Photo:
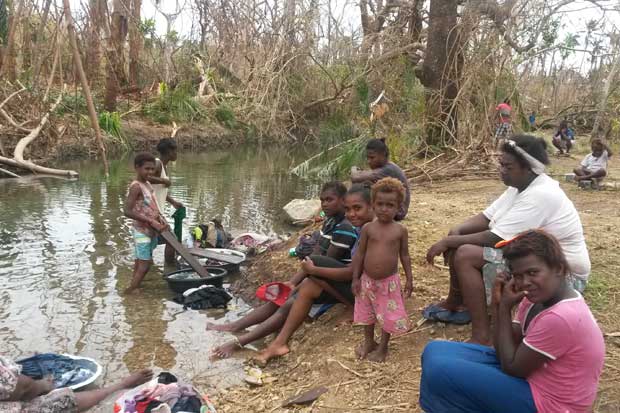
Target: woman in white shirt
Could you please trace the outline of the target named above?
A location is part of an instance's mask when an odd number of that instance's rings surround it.
[[[557,238],[569,263],[571,281],[577,290],[582,291],[586,284],[590,271],[590,262],[579,216],[573,204],[556,182],[545,174],[545,165],[549,163],[544,139],[523,135],[514,137],[503,144],[500,162],[500,176],[508,189],[483,212],[470,218],[450,231],[448,235],[433,245],[427,252],[427,262],[432,263],[435,257],[443,254],[450,267],[450,291],[446,300],[432,304],[425,308],[423,315],[428,319],[450,323],[463,324],[472,322],[472,343],[491,345],[490,325],[487,310],[485,283],[489,292],[495,276],[506,269],[501,250],[493,248],[499,241],[512,239],[518,234],[530,229],[541,229]]]
[[[604,178],[607,174],[607,168],[608,158],[612,156],[611,150],[608,147],[601,139],[594,139],[591,143],[591,148],[592,152],[585,157],[581,163],[580,167],[574,169],[577,181],[586,180],[598,180]]]

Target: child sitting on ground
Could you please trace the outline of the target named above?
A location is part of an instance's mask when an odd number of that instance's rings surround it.
[[[365,326],[365,340],[355,351],[359,358],[382,363],[387,356],[388,344],[391,335],[407,332],[409,325],[401,291],[401,284],[398,269],[399,255],[406,275],[405,295],[410,298],[413,288],[411,265],[408,249],[408,233],[405,227],[395,222],[394,219],[405,196],[405,189],[401,182],[394,178],[385,178],[378,181],[372,188],[372,205],[377,219],[362,228],[360,243],[353,260],[353,277],[352,288],[355,295],[354,322]],[[376,343],[374,334],[376,321],[383,325],[380,344]]]
[[[154,173],[156,168],[156,159],[149,153],[139,153],[134,160],[134,165],[136,172],[136,179],[130,184],[124,208],[124,215],[134,220],[132,232],[135,245],[135,258],[133,277],[130,285],[125,291],[126,295],[137,289],[148,271],[152,262],[152,254],[158,243],[158,233],[168,229],[168,225],[161,217],[153,189],[148,180]]]
[[[594,139],[591,143],[591,148],[592,152],[585,157],[581,163],[580,167],[574,169],[575,177],[576,181],[589,180],[599,180],[603,178],[607,175],[607,166],[608,160],[612,155],[611,151],[607,145],[600,139]]]

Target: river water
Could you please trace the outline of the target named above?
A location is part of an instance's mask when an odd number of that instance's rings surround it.
[[[164,271],[162,246],[155,251],[155,265],[145,279],[141,293],[131,296],[120,295],[131,279],[133,260],[130,223],[121,213],[127,186],[134,175],[131,159],[111,161],[111,175],[106,181],[98,161],[87,161],[63,165],[80,171],[81,179],[73,181],[50,177],[0,180],[0,341],[2,354],[14,358],[47,351],[75,354],[95,358],[104,368],[102,383],[110,383],[132,370],[145,367],[167,370],[191,380],[205,390],[238,383],[242,370],[241,360],[233,359],[211,363],[207,357],[212,347],[230,338],[225,333],[205,332],[204,327],[208,320],[236,317],[249,308],[240,300],[231,301],[232,311],[186,311],[169,299],[173,296],[161,278]],[[171,195],[189,207],[185,227],[219,217],[232,234],[247,231],[279,234],[292,230],[282,219],[281,209],[290,199],[316,195],[318,186],[291,176],[286,171],[307,154],[291,154],[289,150],[250,148],[179,155],[179,160],[170,167],[172,182]],[[97,411],[109,411],[109,402]]]

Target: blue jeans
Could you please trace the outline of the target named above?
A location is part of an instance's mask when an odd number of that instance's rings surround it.
[[[428,413],[537,413],[529,384],[523,379],[511,376],[502,371],[494,349],[483,345],[444,341],[432,341],[427,344],[422,356],[422,374],[420,388],[420,406]]]

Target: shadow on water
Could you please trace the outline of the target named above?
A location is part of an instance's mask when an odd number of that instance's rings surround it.
[[[111,176],[107,181],[103,180],[101,167],[94,161],[75,162],[66,166],[80,171],[82,177],[77,181],[49,178],[0,180],[0,337],[3,354],[16,359],[34,352],[53,351],[83,355],[95,358],[104,366],[103,383],[110,383],[132,370],[143,367],[170,370],[206,389],[233,384],[240,381],[243,361],[235,359],[212,363],[207,359],[211,348],[229,339],[225,333],[205,332],[206,321],[225,316],[228,320],[249,309],[240,299],[232,302],[233,311],[185,311],[169,299],[173,296],[161,278],[163,273],[163,246],[156,250],[154,267],[145,280],[141,293],[133,296],[120,295],[131,279],[133,255],[129,221],[122,216],[122,209],[127,187],[133,176],[131,160],[111,161]],[[219,217],[233,233],[252,231],[270,234],[291,231],[281,218],[281,207],[293,198],[316,195],[319,185],[297,180],[286,172],[306,154],[291,154],[289,150],[245,148],[196,154],[180,154],[178,162],[170,168],[173,178],[172,195],[188,207],[186,226]]]

